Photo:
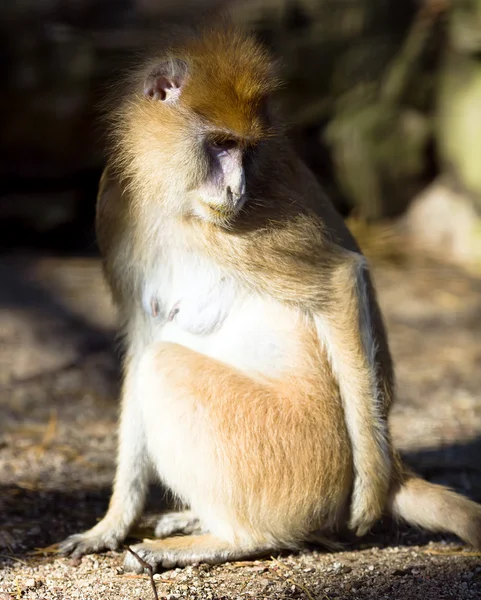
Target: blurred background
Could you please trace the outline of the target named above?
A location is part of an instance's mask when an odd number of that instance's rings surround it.
[[[229,11],[238,22],[256,31],[282,61],[282,75],[287,83],[282,95],[293,139],[344,215],[353,214],[369,222],[401,216],[400,225],[421,243],[450,258],[474,262],[481,258],[479,209],[481,205],[481,1],[475,0],[162,0],[5,0],[0,7],[0,53],[2,126],[0,132],[0,243],[2,247],[36,246],[63,251],[86,251],[92,243],[92,224],[97,183],[103,164],[102,122],[98,117],[99,102],[120,71],[169,23],[194,23],[207,12]]]
[[[422,475],[481,500],[481,6],[481,0],[7,0],[0,3],[0,475],[0,512],[7,526],[0,530],[0,562],[6,562],[5,581],[15,581],[32,551],[44,557],[48,545],[89,526],[106,511],[114,469],[119,365],[115,334],[115,316],[100,270],[93,226],[97,186],[104,162],[104,131],[98,108],[107,88],[116,82],[119,72],[170,23],[197,23],[206,12],[231,11],[235,20],[256,32],[280,59],[285,86],[281,94],[293,141],[352,228],[372,264],[396,365],[399,394],[392,416],[394,442]],[[398,534],[397,543],[424,543],[434,538],[411,531]],[[442,585],[442,570],[448,563],[440,559],[430,586]],[[375,598],[382,596],[375,584],[369,583]],[[431,598],[443,598],[439,589]]]

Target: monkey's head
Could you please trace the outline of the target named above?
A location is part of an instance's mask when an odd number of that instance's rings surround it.
[[[262,156],[277,132],[269,112],[270,94],[278,86],[269,56],[255,40],[229,28],[204,33],[179,46],[170,49],[166,55],[149,63],[134,83],[135,88],[117,113],[118,142],[116,151],[119,164],[136,190],[137,202],[146,206],[152,215],[152,203],[159,203],[159,209],[172,215],[190,216],[223,226],[229,226],[249,199],[249,192],[255,184]]]

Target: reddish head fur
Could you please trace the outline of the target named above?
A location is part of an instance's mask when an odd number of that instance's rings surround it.
[[[267,52],[251,37],[247,37],[234,29],[220,31],[212,30],[205,33],[185,47],[183,58],[188,62],[190,74],[183,93],[184,104],[213,125],[239,138],[257,140],[268,133],[265,120],[264,103],[267,97],[276,87],[278,82],[273,76],[272,62]]]
[[[279,85],[279,81],[275,75],[273,60],[265,48],[252,37],[231,26],[207,29],[201,32],[183,36],[165,51],[157,53],[134,77],[128,76],[129,101],[120,108],[116,106],[113,112],[114,119],[122,122],[132,108],[132,98],[149,120],[156,115],[148,107],[153,105],[162,119],[174,117],[165,113],[170,112],[159,108],[159,104],[142,95],[143,82],[146,77],[160,63],[173,58],[183,60],[187,67],[178,105],[203,121],[206,125],[240,141],[255,142],[269,135],[271,128],[267,118],[266,100]]]

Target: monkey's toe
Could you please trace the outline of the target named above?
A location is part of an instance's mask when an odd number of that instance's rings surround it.
[[[199,520],[192,511],[181,511],[179,512],[170,512],[162,515],[157,524],[155,531],[155,537],[161,539],[169,537],[175,534],[181,534],[185,535],[194,534],[198,534],[202,532],[201,524]]]
[[[100,535],[96,534],[92,535],[87,532],[86,533],[76,534],[70,536],[59,545],[59,554],[66,556],[70,556],[74,558],[79,558],[83,555],[100,552],[104,550],[115,550],[119,548],[120,542],[115,535],[109,534]]]

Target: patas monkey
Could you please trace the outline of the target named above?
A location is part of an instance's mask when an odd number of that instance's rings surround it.
[[[443,487],[432,485],[406,472],[390,444],[387,416],[393,396],[393,377],[389,348],[365,261],[341,219],[321,191],[312,174],[294,154],[269,104],[276,82],[268,55],[255,41],[228,27],[197,34],[146,66],[114,112],[114,143],[109,165],[102,178],[98,200],[97,231],[106,274],[123,321],[127,342],[117,472],[112,499],[106,517],[90,531],[66,539],[62,551],[77,555],[118,547],[143,509],[151,468],[193,512],[162,519],[157,532],[160,537],[195,529],[198,517],[203,534],[144,542],[133,549],[154,567],[182,566],[195,562],[222,562],[282,548],[296,548],[315,533],[328,533],[345,524],[361,535],[385,512],[427,528],[452,532],[474,545],[481,546],[481,507]],[[126,568],[142,570],[134,556],[127,554]]]

